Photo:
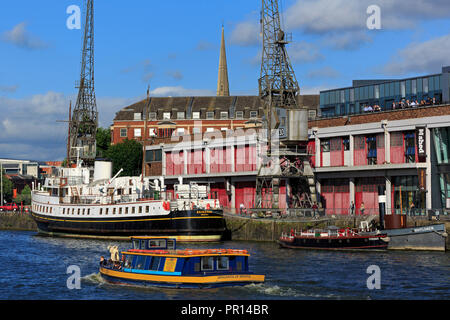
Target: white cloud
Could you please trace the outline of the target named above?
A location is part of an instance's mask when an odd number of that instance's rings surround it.
[[[19,99],[0,97],[1,112],[0,117],[0,153],[2,157],[39,160],[61,160],[65,158],[68,129],[67,123],[58,121],[64,121],[68,119],[69,104],[72,100],[72,111],[75,106],[76,96],[65,96],[63,93],[49,92]],[[127,98],[99,97],[97,101],[99,116],[99,126],[108,128],[111,124],[116,112],[142,98]]]
[[[286,24],[288,28],[297,29],[301,29],[306,32],[320,34],[331,32],[355,30],[360,31],[367,28],[366,22],[369,16],[367,13],[367,8],[372,5],[376,5],[380,7],[381,13],[381,21],[382,29],[406,29],[416,26],[418,21],[434,19],[446,18],[450,17],[450,2],[447,0],[435,0],[431,1],[417,0],[410,0],[406,3],[402,0],[331,0],[298,0],[295,4],[286,10]]]
[[[22,22],[15,26],[12,30],[6,31],[1,35],[1,39],[5,42],[10,43],[21,48],[30,49],[40,49],[45,48],[49,46],[37,37],[29,33],[26,29],[26,23]]]
[[[303,41],[294,43],[288,48],[288,52],[290,57],[293,62],[300,63],[307,63],[319,61],[324,59],[324,56],[320,52],[318,48],[314,44]]]
[[[396,74],[419,73],[440,73],[442,66],[450,65],[450,58],[449,54],[450,50],[450,34],[444,36],[426,41],[421,43],[411,43],[406,48],[399,50],[395,56],[384,66],[383,71],[388,74]]]
[[[231,44],[243,46],[251,46],[260,45],[262,42],[261,33],[261,29],[258,23],[251,21],[246,21],[237,24],[233,30],[230,37]]]

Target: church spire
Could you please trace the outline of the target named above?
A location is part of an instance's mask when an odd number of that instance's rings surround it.
[[[217,92],[217,96],[230,96],[229,89],[228,73],[227,68],[226,50],[225,43],[224,31],[224,27],[222,25],[222,33],[221,48],[220,53],[219,72],[218,77]]]

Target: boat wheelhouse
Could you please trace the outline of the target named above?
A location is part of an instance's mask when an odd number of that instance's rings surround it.
[[[227,249],[176,249],[176,238],[152,237],[132,237],[132,248],[121,253],[121,257],[114,252],[109,261],[103,260],[100,264],[100,273],[104,279],[111,283],[125,285],[137,285],[182,288],[210,288],[228,286],[238,286],[264,282],[266,276],[253,274],[249,269],[249,259],[250,255],[247,250]]]

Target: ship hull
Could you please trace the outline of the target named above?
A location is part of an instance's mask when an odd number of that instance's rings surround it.
[[[178,241],[186,242],[209,241],[220,241],[226,229],[225,221],[220,210],[188,210],[184,211],[172,211],[169,215],[155,216],[127,217],[91,218],[74,218],[70,217],[64,218],[44,215],[33,212],[32,215],[37,224],[39,234],[50,236],[84,238],[127,239],[131,236],[168,236],[177,238]]]

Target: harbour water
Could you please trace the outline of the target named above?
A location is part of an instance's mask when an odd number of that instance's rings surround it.
[[[259,285],[206,290],[168,289],[137,287],[118,287],[104,282],[98,274],[98,263],[100,256],[108,256],[107,246],[113,244],[124,250],[130,246],[128,242],[115,242],[41,237],[32,232],[0,231],[0,260],[2,264],[0,271],[0,300],[239,300],[373,300],[396,299],[407,300],[414,299],[423,300],[450,299],[450,254],[441,252],[350,252],[304,251],[281,249],[276,243],[244,242],[226,242],[214,244],[198,244],[180,245],[181,248],[204,248],[208,247],[246,249],[251,253],[250,260],[252,271],[266,275],[266,283]],[[367,280],[373,274],[368,272],[368,266],[379,266],[381,288],[369,290]],[[80,285],[78,289],[70,285],[71,267],[79,268],[81,275]]]

